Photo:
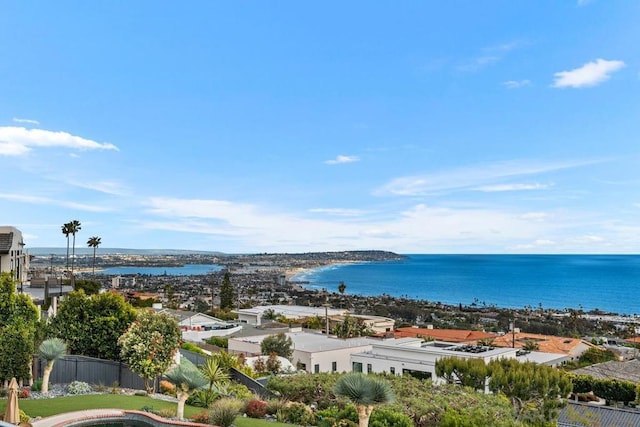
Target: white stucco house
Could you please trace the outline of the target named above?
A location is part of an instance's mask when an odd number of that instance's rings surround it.
[[[268,312],[272,313],[276,316],[283,316],[289,319],[298,320],[317,316],[322,318],[348,314],[348,310],[344,309],[336,309],[324,307],[296,306],[282,305],[266,305],[245,309],[240,309],[236,310],[239,322],[257,326],[261,325],[263,317]]]
[[[182,331],[182,337],[185,341],[196,342],[201,342],[206,339],[214,336],[219,337],[227,337],[241,330],[242,326],[237,324],[229,323],[225,321],[203,313],[200,313],[162,308],[160,304],[153,307],[157,312],[169,314],[173,316],[177,319]]]
[[[436,377],[435,366],[437,360],[447,357],[454,357],[466,359],[481,359],[486,363],[503,358],[513,358],[523,362],[528,361],[543,364],[554,365],[566,360],[566,355],[535,352],[524,352],[520,349],[510,348],[492,347],[436,341],[424,341],[420,338],[401,338],[380,341],[373,343],[371,349],[351,355],[352,370],[356,372],[373,373],[388,373],[398,375],[408,374],[425,379],[430,378],[437,384],[445,381],[441,378]]]
[[[352,371],[351,355],[371,350],[373,344],[381,339],[369,338],[362,338],[340,339],[318,333],[298,332],[287,332],[285,335],[291,338],[293,350],[292,363],[299,369],[310,373],[329,372],[348,372]],[[249,357],[261,354],[261,343],[268,335],[240,337],[229,338],[228,347],[229,352],[237,354],[241,353]]]
[[[19,283],[23,283],[27,280],[28,264],[28,257],[24,251],[24,244],[22,232],[16,228],[11,226],[0,226],[0,272],[10,272]]]

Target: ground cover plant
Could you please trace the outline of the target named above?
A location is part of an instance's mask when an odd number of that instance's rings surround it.
[[[407,415],[416,427],[457,426],[466,425],[475,426],[487,425],[505,427],[522,425],[515,421],[511,404],[506,398],[475,391],[470,388],[453,385],[433,386],[430,381],[424,381],[408,376],[382,375],[383,379],[389,382],[396,396],[394,404],[382,405],[380,409]],[[339,411],[348,407],[349,403],[347,399],[337,397],[333,391],[335,384],[342,374],[314,374],[279,377],[272,377],[268,383],[268,388],[279,393],[282,399],[314,406],[319,410],[335,408]],[[377,413],[374,409],[372,419]]]

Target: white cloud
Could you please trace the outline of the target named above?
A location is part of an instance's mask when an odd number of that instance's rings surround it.
[[[417,253],[440,251],[470,250],[487,251],[504,250],[510,239],[534,239],[552,225],[524,220],[514,213],[489,209],[459,209],[439,208],[417,205],[400,212],[394,212],[390,220],[374,219],[366,215],[356,218],[312,218],[303,214],[275,212],[257,205],[219,200],[200,200],[165,197],[155,197],[147,200],[148,213],[159,216],[157,220],[150,217],[138,223],[141,228],[196,233],[215,236],[233,236],[236,244],[244,250],[303,251],[335,249],[381,248],[404,250],[413,250]],[[459,234],[463,230],[469,234]]]
[[[126,195],[128,194],[128,192],[123,185],[117,182],[113,181],[85,182],[77,181],[73,180],[65,181],[70,185],[77,187],[91,190],[107,194],[119,196]]]
[[[548,213],[544,212],[530,212],[523,214],[519,217],[525,220],[538,221],[543,221],[552,217],[552,215]]]
[[[593,164],[600,161],[580,161],[550,162],[514,160],[487,164],[483,164],[449,170],[428,174],[400,177],[393,180],[374,191],[375,195],[422,196],[438,192],[472,190],[480,187],[499,184],[501,180],[509,179],[520,176],[535,175]]]
[[[597,243],[604,242],[605,238],[595,235],[583,235],[585,236],[580,236],[574,239],[575,242],[580,244]]]
[[[554,74],[555,80],[552,86],[558,88],[570,87],[577,88],[594,86],[609,79],[611,74],[625,66],[624,61],[614,60],[610,60],[599,59],[589,62],[578,68],[571,70],[558,72]]]
[[[333,208],[313,208],[308,211],[312,213],[321,213],[330,215],[341,216],[358,216],[362,215],[365,211],[355,209]]]
[[[521,250],[529,250],[542,248],[546,248],[556,245],[555,241],[548,239],[537,239],[531,243],[525,244],[514,245],[511,249],[516,251]]]
[[[8,200],[20,203],[36,204],[41,205],[59,206],[76,210],[92,212],[108,212],[114,210],[110,208],[98,205],[85,204],[61,200],[53,199],[45,197],[24,195],[22,194],[0,193],[0,199]]]
[[[524,79],[526,80],[518,80],[520,81],[515,80],[511,80],[503,82],[503,84],[506,88],[511,89],[516,89],[521,88],[527,86],[531,84],[531,82],[532,81]]]
[[[327,160],[323,163],[330,165],[340,164],[347,163],[358,162],[360,159],[356,156],[338,155],[336,159],[328,160]]]
[[[540,184],[537,183],[533,184],[503,184],[483,186],[474,188],[474,190],[485,192],[498,192],[517,191],[540,190],[546,189],[551,187],[553,185],[547,184]]]
[[[109,143],[101,143],[70,134],[66,132],[42,130],[43,129],[27,129],[23,127],[16,127],[6,126],[0,128],[0,155],[11,156],[20,156],[26,154],[31,151],[33,147],[63,147],[78,150],[92,150],[96,149],[105,150],[114,150],[118,151],[118,147]]]
[[[498,62],[501,60],[512,51],[526,45],[528,43],[521,41],[514,41],[510,42],[483,48],[481,54],[456,67],[460,71],[466,71],[471,72],[476,71]]]
[[[39,121],[31,119],[17,118],[14,117],[12,120],[16,123],[23,123],[35,125],[39,125],[40,124]]]

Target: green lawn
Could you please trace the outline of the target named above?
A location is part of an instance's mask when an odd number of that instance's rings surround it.
[[[83,410],[108,408],[130,410],[140,410],[144,407],[150,407],[155,410],[166,409],[177,410],[177,403],[155,399],[145,396],[136,396],[116,394],[96,394],[92,395],[81,395],[47,399],[19,399],[19,408],[32,417],[46,417],[62,413]],[[237,417],[235,424],[239,427],[297,427],[290,424],[285,424],[249,418]],[[204,409],[185,405],[185,417],[188,418],[205,410]],[[4,413],[7,399],[0,399],[0,413]]]

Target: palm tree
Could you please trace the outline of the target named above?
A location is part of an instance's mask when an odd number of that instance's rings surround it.
[[[72,252],[72,261],[71,270],[72,284],[75,283],[74,271],[75,259],[75,243],[76,233],[80,231],[81,229],[81,223],[77,220],[72,220],[69,224],[70,229],[70,233],[71,233],[73,237]]]
[[[336,395],[348,398],[355,406],[358,413],[359,421],[359,427],[368,427],[370,416],[375,406],[382,404],[394,402],[395,397],[388,383],[376,378],[366,376],[360,373],[352,373],[342,376],[336,383],[333,390]]]
[[[177,419],[184,419],[184,409],[185,403],[191,393],[197,389],[205,386],[208,382],[207,378],[201,373],[195,365],[183,357],[178,365],[168,372],[164,374],[165,378],[176,386],[176,397],[178,398]]]
[[[101,238],[96,236],[93,236],[88,239],[87,243],[88,247],[92,247],[93,249],[93,260],[92,275],[95,276],[95,268],[96,252],[97,248],[101,243]]]
[[[71,223],[66,223],[62,225],[61,229],[67,240],[66,261],[66,268],[68,271],[69,267],[69,235],[72,234],[71,227]]]
[[[209,393],[213,390],[214,386],[225,383],[229,378],[229,374],[219,362],[216,358],[208,357],[203,365],[199,367],[201,373],[206,377],[209,382]]]
[[[51,338],[43,341],[39,347],[39,354],[47,363],[43,371],[42,386],[41,390],[43,394],[48,392],[48,385],[51,372],[55,361],[67,353],[67,346],[65,342],[59,338]]]

